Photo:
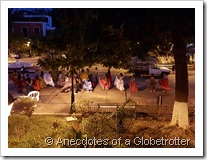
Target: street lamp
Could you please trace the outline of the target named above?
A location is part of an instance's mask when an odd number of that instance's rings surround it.
[[[70,66],[70,71],[72,80],[71,81],[72,85],[71,86],[71,104],[69,113],[71,114],[75,112],[75,106],[74,108],[73,104],[75,100],[74,89],[74,77],[75,69],[74,68]],[[67,59],[67,56],[64,54],[61,56],[65,59]]]
[[[75,112],[75,108],[74,108],[73,104],[75,100],[74,91],[74,69],[72,69],[71,72],[71,77],[72,79],[71,84],[72,82],[71,91],[71,103],[70,112],[71,114]]]
[[[74,89],[74,83],[73,79],[74,75],[72,70],[71,75],[72,80],[72,84],[71,89],[72,87],[71,92],[71,100],[70,113],[73,113],[74,112],[74,108],[73,104],[75,100]]]
[[[31,56],[31,42],[29,41],[28,40],[27,45],[29,48],[30,58]]]

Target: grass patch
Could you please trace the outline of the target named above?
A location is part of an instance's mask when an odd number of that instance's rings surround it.
[[[11,112],[11,114],[21,114],[29,116],[31,116],[33,112],[35,107],[36,107],[36,100],[31,99],[31,97],[19,97],[18,99],[14,101]]]
[[[190,121],[190,126],[189,130],[185,131],[176,126],[172,127],[165,127],[170,122],[170,118],[147,119],[141,119],[126,117],[122,119],[122,124],[120,129],[119,119],[118,115],[113,113],[93,113],[95,114],[88,115],[81,118],[76,121],[68,122],[66,120],[66,116],[44,115],[33,115],[29,118],[27,115],[15,114],[9,116],[9,121],[8,127],[9,135],[8,144],[9,148],[78,148],[84,148],[82,147],[91,148],[89,147],[98,148],[144,148],[188,148],[195,147],[195,128],[194,121]],[[162,145],[138,145],[133,141],[138,137],[148,139],[152,138],[155,139],[161,139],[162,137],[165,139],[172,139],[176,137],[183,139],[190,139],[189,145],[168,145],[170,144]],[[84,140],[85,144],[79,144],[74,144],[74,141],[72,145],[68,141],[64,141],[64,139],[69,140]],[[53,143],[49,145],[45,142],[47,137],[51,137],[53,139]],[[118,140],[121,136],[121,141],[113,141],[113,139]],[[91,139],[90,143],[85,141]]]
[[[39,148],[58,147],[55,143],[52,145],[47,145],[44,140],[48,137],[50,137],[54,139],[54,140],[59,137],[63,138],[68,137],[73,133],[70,133],[70,127],[74,125],[77,122],[70,122],[70,123],[66,121],[64,116],[36,115],[29,117],[25,115],[14,114],[14,115],[9,116],[9,145],[8,143],[9,148]]]

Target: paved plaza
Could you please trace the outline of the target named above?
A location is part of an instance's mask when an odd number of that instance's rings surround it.
[[[139,86],[139,92],[130,92],[128,88],[127,88],[130,81],[130,74],[125,71],[120,69],[116,70],[117,69],[112,69],[112,80],[114,80],[116,76],[120,73],[124,73],[125,77],[125,81],[126,91],[120,91],[114,87],[107,91],[103,91],[100,85],[97,85],[93,92],[88,92],[84,91],[83,93],[79,93],[75,95],[75,102],[86,101],[91,101],[92,105],[105,104],[103,105],[119,104],[123,104],[127,99],[131,99],[138,105],[149,106],[156,105],[157,96],[161,94],[162,96],[162,105],[169,106],[173,106],[174,101],[175,89],[174,91],[175,85],[175,74],[169,74],[169,84],[171,89],[167,92],[163,92],[157,84],[157,91],[153,93],[149,92],[146,86],[146,79],[149,77],[142,77],[136,78],[137,85]],[[38,103],[37,107],[34,112],[34,114],[68,114],[70,109],[71,103],[71,92],[65,93],[61,92],[61,88],[52,87],[49,87],[41,89],[40,94],[40,100]],[[195,78],[189,78],[189,107],[195,107]],[[9,91],[14,98],[21,96],[23,95],[19,93],[18,94],[17,90],[13,84],[9,83]],[[98,66],[98,71],[99,75],[103,75],[106,71],[106,69],[102,67]],[[194,77],[195,75],[194,71],[189,71],[189,77]],[[93,68],[89,68],[92,73],[94,72]],[[33,73],[29,75],[33,76]],[[35,64],[35,59],[33,63]]]

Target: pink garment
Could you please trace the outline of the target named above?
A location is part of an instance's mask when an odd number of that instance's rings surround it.
[[[105,78],[99,78],[99,83],[103,90],[108,90],[110,87],[110,81]]]

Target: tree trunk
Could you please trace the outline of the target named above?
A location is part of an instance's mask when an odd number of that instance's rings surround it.
[[[172,119],[170,125],[177,125],[182,128],[186,130],[189,126],[188,115],[188,75],[187,64],[186,49],[184,41],[183,41],[181,36],[177,36],[175,37],[174,38],[174,53],[175,63],[176,77],[175,96],[174,106],[172,115]]]

